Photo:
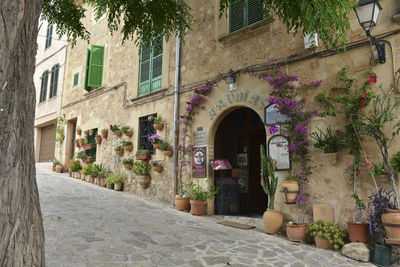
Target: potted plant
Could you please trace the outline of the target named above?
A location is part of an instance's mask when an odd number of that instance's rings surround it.
[[[60,163],[55,157],[53,160],[52,167],[52,171],[56,172],[54,171],[56,171],[56,166]]]
[[[85,177],[85,179],[88,183],[90,180],[90,178],[93,167],[93,164],[87,164],[86,167],[85,167],[81,170],[83,171],[82,173]]]
[[[80,179],[80,174],[79,172],[82,168],[79,161],[75,161],[69,165],[70,169],[73,173],[73,177],[76,178]]]
[[[75,142],[75,145],[78,149],[80,146],[79,139],[77,139],[73,142]]]
[[[127,136],[130,137],[133,135],[133,132],[129,126],[124,126],[121,128],[121,132]]]
[[[123,140],[122,139],[121,144],[124,148],[125,150],[130,152],[131,151],[133,150],[133,145],[131,141]]]
[[[204,189],[199,185],[192,182],[187,183],[189,184],[184,184],[184,188],[183,191],[190,199],[191,210],[190,211],[192,215],[203,216],[204,214],[204,209],[206,205],[206,200],[214,196],[218,193],[220,188],[213,185],[211,185],[209,189]]]
[[[137,150],[135,154],[136,160],[146,160],[150,159],[151,154],[150,153],[148,150],[142,149],[138,149],[140,150]]]
[[[142,160],[137,160],[132,167],[132,171],[136,174],[136,179],[138,183],[138,184],[142,186],[142,188],[146,188],[149,186],[151,179],[150,175],[149,177],[150,164]]]
[[[283,195],[284,195],[285,203],[286,204],[295,204],[296,202],[296,198],[299,191],[299,184],[297,180],[297,176],[288,175],[282,183],[281,187]]]
[[[162,142],[161,137],[159,135],[155,134],[148,137],[148,138],[150,142],[152,142],[154,148],[159,149],[160,149]]]
[[[163,142],[160,147],[160,149],[163,153],[165,155],[171,157],[173,154],[172,148],[168,142]]]
[[[368,233],[369,223],[365,223],[363,220],[363,214],[362,214],[365,209],[365,205],[363,200],[360,199],[357,193],[352,193],[354,194],[350,196],[354,199],[355,203],[355,221],[353,222],[347,222],[347,227],[349,235],[349,238],[351,242],[360,242],[364,243],[368,241]]]
[[[286,233],[288,237],[289,240],[299,242],[305,242],[307,238],[307,233],[306,228],[307,230],[308,225],[307,223],[303,223],[303,221],[300,221],[300,214],[298,213],[296,221],[296,223],[292,222],[288,222],[286,225]],[[295,197],[295,200],[299,201],[299,204],[303,203],[307,201],[307,196],[303,193]]]
[[[122,146],[118,146],[114,148],[115,151],[118,156],[123,156],[124,154],[124,148]]]
[[[274,210],[274,197],[276,192],[278,179],[275,175],[274,168],[273,160],[265,155],[264,145],[260,145],[261,163],[261,184],[264,191],[268,197],[268,208],[266,212],[264,212],[263,217],[264,229],[266,233],[270,234],[274,234],[278,232],[281,227],[283,223],[283,218],[282,214],[278,211]]]
[[[115,134],[118,136],[121,136],[122,135],[122,131],[120,130],[119,126],[115,125],[110,125],[110,130]]]
[[[56,166],[56,172],[58,173],[62,173],[64,168],[62,164],[59,162],[58,162]]]
[[[105,187],[105,177],[107,177],[111,172],[111,170],[110,169],[105,167],[101,164],[94,164],[93,168],[92,169],[92,176],[96,177],[95,178],[95,184]]]
[[[313,140],[314,138],[313,146],[321,150],[328,155],[330,165],[331,164],[336,164],[337,153],[339,149],[345,146],[346,144],[346,140],[343,134],[340,130],[333,131],[329,126],[327,129],[326,127],[326,132],[324,133],[321,129],[317,128],[318,132],[314,132],[310,135]]]
[[[88,139],[84,139],[84,143],[85,143],[83,147],[84,151],[85,150],[93,149],[95,146],[95,144],[93,143],[88,143]]]
[[[127,177],[126,176],[126,175],[119,173],[113,173],[115,174],[110,174],[106,179],[106,183],[107,185],[114,184],[114,190],[117,191],[121,191],[122,187],[122,185],[125,181]]]
[[[338,225],[331,222],[320,220],[317,221],[313,222],[306,228],[308,233],[314,236],[316,244],[318,248],[330,249],[331,248],[338,249],[344,245],[344,241],[346,234],[344,230],[340,229]]]
[[[106,128],[104,128],[101,130],[101,134],[102,138],[107,139],[108,135],[108,129]]]
[[[157,115],[153,115],[148,117],[148,120],[153,123],[153,127],[158,130],[162,130],[164,125],[163,123],[162,125],[162,119],[160,115],[156,116]]]
[[[89,130],[85,130],[84,132],[84,136],[87,137],[89,136]]]
[[[126,170],[127,168],[128,170],[131,169],[131,168],[133,164],[133,159],[131,158],[127,158],[123,160],[123,164]]]
[[[83,150],[84,151],[80,151],[76,153],[75,158],[83,160],[83,159],[87,157],[87,155],[85,151]]]
[[[149,160],[151,161],[149,162],[152,168],[152,170],[156,171],[156,172],[160,173],[162,172],[163,166],[159,164],[161,163],[154,161]]]
[[[91,128],[89,131],[89,136],[93,136],[94,132],[93,128],[92,130]]]
[[[373,192],[369,197],[369,201],[368,205],[369,211],[370,227],[372,231],[376,236],[382,234],[384,229],[382,219],[381,220],[382,215],[386,213],[387,211],[392,209],[396,209],[396,204],[393,200],[393,190],[386,190],[380,187],[377,192]]]
[[[84,145],[84,138],[79,138],[79,147],[83,147]]]
[[[398,178],[400,178],[400,151],[398,152],[397,153],[393,155],[392,160],[391,158],[390,163],[393,168],[397,173]]]
[[[79,136],[82,134],[82,130],[79,126],[76,131]]]
[[[100,145],[102,141],[102,136],[100,135],[96,135],[95,138],[96,143]]]

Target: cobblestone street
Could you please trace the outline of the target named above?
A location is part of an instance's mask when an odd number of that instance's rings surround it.
[[[290,242],[282,238],[268,235],[255,230],[241,230],[216,224],[214,217],[196,217],[184,212],[178,212],[167,204],[141,198],[133,194],[112,191],[83,181],[71,178],[66,174],[58,174],[51,172],[49,164],[37,164],[37,175],[46,240],[46,266],[53,266],[248,266],[288,266],[292,267],[313,266],[372,266],[372,264],[364,264],[351,260],[349,261],[336,252]]]

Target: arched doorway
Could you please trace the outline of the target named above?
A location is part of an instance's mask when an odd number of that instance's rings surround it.
[[[214,152],[215,159],[228,159],[232,166],[232,173],[229,171],[215,171],[214,176],[216,185],[221,187],[220,193],[217,196],[215,202],[215,214],[233,214],[251,216],[258,216],[263,214],[267,207],[267,197],[261,186],[260,179],[260,153],[259,149],[261,144],[266,145],[266,135],[264,123],[256,112],[249,108],[243,107],[230,112],[221,122],[218,127],[215,135]]]

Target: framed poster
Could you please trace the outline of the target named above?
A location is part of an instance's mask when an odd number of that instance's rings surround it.
[[[193,177],[200,178],[206,177],[206,147],[195,147],[193,150],[192,165],[192,169]]]
[[[290,154],[289,147],[290,143],[287,137],[283,135],[274,135],[269,139],[268,144],[268,156],[275,160],[276,165],[276,169],[277,171],[282,170],[290,170],[291,168]]]
[[[271,104],[264,108],[265,121],[265,125],[269,126],[275,124],[280,123],[284,123],[288,121],[289,119],[288,117],[282,114],[277,111],[276,106],[278,104]]]

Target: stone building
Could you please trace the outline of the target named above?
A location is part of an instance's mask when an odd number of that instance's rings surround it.
[[[213,83],[213,88],[192,119],[187,142],[205,148],[200,151],[205,155],[205,173],[203,178],[192,178],[192,157],[185,158],[191,162],[184,172],[184,181],[193,180],[204,185],[217,183],[216,176],[229,176],[233,174],[214,171],[209,164],[210,159],[228,159],[233,169],[234,175],[241,176],[237,213],[246,216],[261,215],[266,208],[266,197],[259,183],[260,156],[259,151],[260,144],[268,145],[271,135],[265,122],[265,114],[271,89],[267,83],[248,74],[263,71],[269,58],[274,57],[283,65],[282,69],[304,81],[322,80],[321,86],[304,89],[299,97],[307,99],[307,109],[319,108],[314,98],[319,91],[328,89],[337,85],[336,74],[346,65],[350,76],[365,80],[367,71],[373,71],[379,76],[379,84],[386,88],[396,80],[395,73],[399,67],[400,37],[398,24],[391,20],[400,10],[399,3],[389,0],[381,1],[382,9],[378,24],[373,31],[374,36],[385,39],[386,63],[371,65],[371,48],[355,14],[351,14],[351,30],[348,34],[347,50],[339,54],[315,43],[311,49],[307,39],[300,34],[293,37],[279,19],[263,18],[258,7],[244,0],[245,7],[236,7],[239,11],[219,18],[218,0],[189,1],[197,21],[177,51],[176,40],[163,41],[162,49],[154,47],[138,49],[131,41],[121,43],[121,33],[109,34],[104,16],[97,21],[94,9],[88,8],[85,24],[92,35],[89,43],[79,40],[75,47],[68,46],[66,67],[61,114],[68,120],[66,127],[66,140],[62,147],[62,162],[67,163],[73,159],[75,151],[76,128],[98,132],[109,125],[130,126],[134,132],[132,137],[121,137],[133,142],[133,152],[125,152],[124,157],[117,156],[114,151],[121,139],[110,132],[107,139],[95,148],[94,154],[97,162],[130,175],[124,190],[166,201],[173,199],[175,174],[172,157],[165,156],[158,150],[152,150],[152,160],[160,162],[164,167],[162,174],[151,172],[151,184],[146,190],[138,186],[133,174],[123,169],[122,159],[128,157],[134,158],[134,150],[151,147],[145,137],[156,132],[146,119],[150,115],[161,115],[165,125],[163,130],[157,132],[164,140],[174,145],[174,90],[177,85],[179,92],[179,114],[183,114],[194,90],[209,82]],[[346,162],[352,158],[347,149],[340,150],[337,164],[332,165],[325,154],[310,146],[312,174],[305,183],[305,193],[309,196],[307,204],[302,207],[308,221],[311,213],[311,205],[315,203],[328,203],[333,205],[336,221],[342,223],[352,219],[354,207],[351,197],[353,186],[348,177],[349,170]],[[283,212],[286,220],[294,220],[297,205],[286,205],[279,186],[290,171],[278,171],[279,180],[275,203],[275,208]],[[313,117],[309,131],[328,126],[343,130],[344,122],[339,119]],[[356,181],[356,189],[365,201],[374,186],[371,176],[364,174]],[[208,214],[218,213],[230,203],[228,197],[208,200]],[[363,142],[369,161],[381,160],[373,139],[365,138]],[[227,84],[229,73],[235,73],[235,83]],[[391,154],[397,152],[400,143],[396,140],[392,146]],[[179,84],[175,83],[177,62],[179,66]],[[378,181],[382,186],[389,186],[389,181]],[[180,134],[182,138],[182,125],[179,125]],[[179,51],[178,62],[175,55]]]
[[[65,37],[60,38],[57,34],[55,25],[49,25],[44,19],[40,24],[37,40],[38,48],[36,58],[36,67],[34,75],[34,82],[36,90],[36,105],[34,138],[35,152],[35,162],[52,161],[55,156],[55,149],[56,139],[55,126],[57,118],[60,114],[66,55],[67,47],[68,43]]]

